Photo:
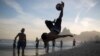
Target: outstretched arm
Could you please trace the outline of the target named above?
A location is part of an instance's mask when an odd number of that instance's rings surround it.
[[[19,34],[17,34],[14,40],[14,43],[16,43],[16,40]]]
[[[16,40],[19,34],[17,34],[14,40],[13,46],[15,49],[16,45]]]

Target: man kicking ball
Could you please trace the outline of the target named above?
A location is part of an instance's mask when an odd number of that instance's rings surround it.
[[[60,15],[59,16],[56,20],[52,21],[46,20],[45,23],[48,28],[50,31],[49,33],[43,33],[41,36],[42,39],[44,43],[45,49],[48,45],[48,42],[51,41],[52,41],[58,38],[67,37],[68,36],[73,37],[73,35],[57,35],[59,34],[61,30],[61,26],[63,14],[64,2],[60,2],[62,3],[58,3],[56,6],[56,8],[59,12],[60,10]],[[47,47],[47,49],[48,49],[48,48]]]

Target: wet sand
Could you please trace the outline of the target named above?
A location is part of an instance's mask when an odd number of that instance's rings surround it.
[[[64,50],[60,51],[62,50],[59,51],[46,54],[40,56],[100,56],[100,43],[96,43],[92,42],[90,43],[86,43],[81,45],[77,47],[75,47],[71,49]]]

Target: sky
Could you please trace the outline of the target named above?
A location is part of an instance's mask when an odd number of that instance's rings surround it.
[[[28,40],[35,40],[36,37],[40,38],[41,34],[44,32],[49,32],[49,31],[45,24],[45,20],[49,20],[53,21],[55,19],[59,16],[59,11],[57,11],[55,7],[56,7],[56,4],[61,2],[62,1],[65,3],[64,10],[64,14],[62,20],[62,29],[66,27],[68,29],[72,32],[71,33],[75,34],[79,34],[84,31],[100,31],[100,10],[99,12],[100,8],[100,0],[4,0],[0,0],[0,39],[14,39],[17,34],[19,33],[22,28],[25,28],[25,33],[27,37]]]

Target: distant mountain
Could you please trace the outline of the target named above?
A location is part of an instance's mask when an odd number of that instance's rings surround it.
[[[71,34],[70,30],[66,28],[64,28],[62,32],[61,31],[60,35]]]
[[[76,35],[72,38],[71,37],[61,38],[57,39],[57,41],[63,40],[64,41],[72,41],[74,38],[79,41],[91,41],[100,40],[100,32],[94,31],[84,31],[86,32],[82,32],[78,35],[74,34]],[[62,32],[61,31],[60,35],[68,34],[71,34],[70,30],[66,28],[64,28]]]
[[[69,29],[66,28],[65,27],[59,35],[61,35],[72,34]],[[57,39],[57,41],[64,40],[62,41],[67,41],[65,40],[69,41],[73,38],[67,37],[68,38],[64,37],[66,38],[61,38]]]
[[[100,32],[94,31],[87,31],[83,32],[79,35],[76,36],[76,39],[83,41],[94,41],[98,39],[99,41],[100,37]]]

